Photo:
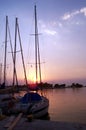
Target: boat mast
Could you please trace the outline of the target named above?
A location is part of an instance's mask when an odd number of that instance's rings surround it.
[[[6,84],[6,62],[7,50],[7,30],[8,20],[8,16],[6,16],[6,29],[5,33],[6,31],[5,36],[5,50],[4,63],[4,87]]]
[[[12,44],[10,31],[9,24],[8,22],[8,30],[10,43],[11,50],[13,62],[13,66],[14,64],[15,60],[14,62],[13,50]],[[18,83],[16,70],[15,65],[14,68],[13,67],[16,77],[16,83],[18,87]],[[14,80],[13,82],[13,87],[14,85]]]
[[[39,47],[39,43],[38,34],[39,36],[38,31],[37,22],[37,18],[36,5],[34,6],[35,16],[35,60],[36,66],[35,64],[36,72],[36,85],[38,82],[38,66],[36,65],[39,65],[39,72],[40,84],[41,82],[41,71],[40,60],[40,56]]]
[[[16,19],[15,26],[15,38],[14,51],[14,59],[13,66],[14,64],[13,71],[13,87],[15,83],[16,70],[15,72],[16,64],[16,46],[17,34],[17,21]]]
[[[17,51],[16,52],[16,47],[17,45],[16,46],[17,38],[17,34],[18,32],[20,46],[20,50],[21,53],[23,66],[25,78],[26,84],[27,86],[27,79],[25,66],[23,54],[23,50],[22,47],[20,34],[18,22],[18,18],[16,18],[15,27],[15,39],[14,52],[14,61],[13,59],[14,63],[13,61],[14,65],[13,78],[13,84],[14,86],[16,75],[16,53],[20,51]]]
[[[35,14],[35,62],[36,74],[36,85],[38,81],[38,77],[37,66],[37,21],[36,8],[36,4],[34,8]]]
[[[20,33],[19,28],[18,19],[16,17],[17,25],[18,33],[19,37],[20,47],[21,54],[23,66],[25,78],[26,86],[28,84],[27,81],[26,71],[25,66],[23,54],[23,51],[21,41]]]

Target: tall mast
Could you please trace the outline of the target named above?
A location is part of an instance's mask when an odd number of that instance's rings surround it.
[[[36,84],[38,81],[38,66],[36,65],[39,65],[39,72],[40,84],[41,82],[41,71],[40,60],[40,56],[39,47],[39,43],[38,34],[39,36],[38,31],[37,22],[37,18],[36,5],[34,6],[35,14],[35,59],[36,67],[35,65],[36,71]]]
[[[14,51],[14,59],[13,66],[14,64],[13,71],[13,87],[15,83],[16,70],[15,72],[16,64],[16,46],[17,34],[17,20],[16,18],[15,25],[15,38]]]
[[[20,47],[22,60],[24,72],[25,80],[27,86],[27,79],[25,66],[23,54],[23,51],[21,41],[20,33],[19,28],[18,19],[16,17],[17,25],[18,33],[19,37]]]
[[[35,62],[36,74],[36,84],[38,81],[37,82],[38,79],[37,66],[37,19],[36,8],[36,4],[34,8],[35,14]]]
[[[18,33],[18,37],[19,37],[19,43],[20,43],[20,52],[21,52],[21,56],[22,56],[22,63],[23,63],[24,75],[25,76],[25,81],[27,86],[27,76],[26,75],[25,63],[24,64],[23,49],[22,50],[21,37],[20,37],[19,25],[18,25],[18,18],[16,18],[16,22],[15,22],[15,45],[14,45],[14,57],[13,57],[14,71],[13,71],[13,86],[14,86],[15,80],[16,80],[17,83],[19,82],[17,81],[17,74],[16,74],[16,53],[19,52],[19,51],[16,51],[16,46],[18,45],[16,43],[17,42],[17,33]],[[15,79],[16,78],[16,79]]]
[[[8,16],[6,16],[6,27],[5,40],[5,50],[4,63],[4,85],[6,85],[6,62],[7,50],[7,30],[8,20]]]
[[[10,31],[9,25],[9,21],[8,24],[8,30],[10,43],[11,50],[13,62],[13,66],[15,64],[14,61],[15,63],[14,58],[13,49],[12,44]],[[18,87],[18,82],[16,69],[15,66],[13,67],[16,77],[16,83]],[[13,84],[14,86],[14,82],[13,80]]]

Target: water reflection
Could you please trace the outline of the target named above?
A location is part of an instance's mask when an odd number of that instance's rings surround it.
[[[48,96],[50,101],[50,105],[49,110],[51,120],[61,121],[65,121],[74,122],[86,123],[86,99],[85,101],[86,97],[86,88],[75,89],[71,89],[71,88],[69,89],[61,89],[49,90],[48,92]]]

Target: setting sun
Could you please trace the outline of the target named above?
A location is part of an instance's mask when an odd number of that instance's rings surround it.
[[[29,73],[27,77],[30,84],[31,83],[32,85],[32,83],[36,83],[36,75],[34,71],[33,71],[29,72]],[[40,80],[39,75],[37,80],[38,84]]]

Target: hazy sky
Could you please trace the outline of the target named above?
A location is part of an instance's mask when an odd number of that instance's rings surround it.
[[[5,18],[7,14],[9,18],[9,23],[11,34],[12,39],[12,43],[14,44],[15,24],[15,17],[18,17],[19,24],[22,42],[23,49],[24,53],[25,62],[27,69],[27,77],[29,78],[33,78],[34,80],[33,72],[32,73],[34,66],[35,65],[27,64],[33,62],[33,59],[30,53],[30,49],[32,46],[32,41],[33,37],[29,35],[33,33],[34,33],[33,16],[34,18],[34,4],[36,3],[37,7],[38,29],[41,34],[39,37],[41,56],[41,61],[46,63],[42,64],[43,78],[44,81],[51,81],[57,83],[69,83],[74,82],[85,83],[86,85],[86,0],[0,0],[0,49],[0,61],[3,62],[2,60],[4,47],[5,29]],[[21,73],[21,65],[19,53],[18,55],[17,68],[18,68],[19,78],[23,78],[22,74]],[[8,70],[10,73],[10,67],[12,66],[11,60],[12,59],[8,58],[8,62],[9,65]],[[10,49],[9,44],[8,46],[8,52]]]

